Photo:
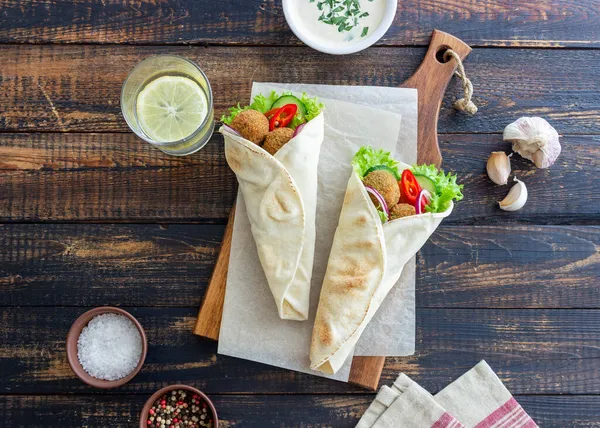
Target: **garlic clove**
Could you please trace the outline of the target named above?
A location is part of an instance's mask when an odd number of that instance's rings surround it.
[[[526,187],[524,183],[515,177],[514,179],[517,183],[512,187],[505,198],[501,201],[499,203],[500,208],[505,211],[516,211],[522,208],[525,204],[527,200],[528,196],[528,192]]]
[[[538,168],[548,168],[555,162],[561,151],[561,146],[559,140],[559,134],[545,119],[537,117],[522,117],[509,125],[504,129],[503,140],[512,142],[514,151],[518,153],[523,157],[534,162]]]
[[[506,153],[501,151],[497,151],[491,153],[488,159],[486,167],[488,176],[494,183],[499,185],[503,185],[507,184],[509,176],[511,172],[510,157],[506,155]]]

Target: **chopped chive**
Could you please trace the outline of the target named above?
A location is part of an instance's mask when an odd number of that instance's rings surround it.
[[[338,32],[348,32],[359,25],[359,20],[369,16],[369,12],[362,12],[360,6],[360,0],[309,0],[309,3],[316,3],[318,10],[322,12],[318,20],[326,24],[337,26]],[[365,37],[368,32],[368,27],[364,27],[362,31],[361,37]],[[371,2],[375,0],[368,0]]]

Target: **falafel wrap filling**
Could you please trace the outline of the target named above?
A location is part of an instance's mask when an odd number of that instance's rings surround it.
[[[399,202],[404,195],[398,189],[398,179],[404,171],[416,168],[391,159],[390,153],[364,146],[356,155],[352,163],[353,171],[349,179],[323,282],[311,341],[310,354],[311,368],[328,374],[335,374],[351,354],[361,335],[391,289],[398,281],[405,265],[420,249],[443,220],[453,211],[452,197],[443,212],[426,212],[416,216],[414,206],[406,202]],[[382,221],[379,198],[372,199],[366,188],[375,188],[386,204],[390,204],[391,221]],[[448,188],[456,185],[455,177],[449,180]],[[376,173],[369,181],[364,178]],[[455,188],[445,192],[457,192]],[[436,169],[435,176],[441,174]]]
[[[223,126],[220,130],[224,137],[226,160],[238,179],[241,196],[237,202],[244,202],[258,254],[267,282],[275,301],[279,317],[288,320],[306,320],[308,316],[309,300],[315,242],[315,222],[317,198],[317,167],[324,134],[324,113],[319,113],[310,120],[299,133],[292,138],[293,130],[279,130],[267,140],[268,133],[264,135],[265,145],[269,142],[267,147],[263,148],[253,141],[244,137],[242,132]],[[236,117],[249,109],[238,111],[230,122],[233,126]],[[251,129],[256,130],[256,125],[249,125]]]

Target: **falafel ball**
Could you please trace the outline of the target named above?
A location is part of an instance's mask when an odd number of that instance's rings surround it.
[[[362,179],[364,184],[365,185],[373,188],[382,195],[389,209],[390,209],[398,203],[400,196],[400,190],[397,182],[393,174],[385,170],[374,170]],[[374,196],[370,195],[373,202],[377,207],[378,205],[377,199]]]
[[[403,203],[399,203],[394,206],[390,211],[390,220],[394,220],[400,218],[408,216],[416,215],[416,211],[415,207],[409,204]]]
[[[232,120],[231,125],[232,128],[241,134],[241,136],[249,140],[258,145],[260,145],[269,131],[269,122],[265,115],[258,111],[249,109],[251,110],[246,110],[240,113]]]
[[[295,131],[290,128],[285,127],[283,128],[277,128],[267,134],[264,140],[263,148],[272,155],[275,155],[276,152],[288,142],[290,141]]]

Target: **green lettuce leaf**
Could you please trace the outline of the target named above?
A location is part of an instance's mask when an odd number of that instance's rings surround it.
[[[432,195],[431,199],[426,207],[426,212],[444,212],[449,208],[452,200],[460,201],[464,198],[462,193],[463,185],[456,182],[457,176],[450,172],[446,174],[434,165],[413,165],[411,168],[413,174],[427,177],[434,183],[437,190],[435,194]]]
[[[258,111],[264,114],[269,111],[276,100],[282,96],[287,95],[293,95],[293,93],[288,91],[280,94],[275,91],[272,91],[267,97],[260,93],[254,97],[253,101],[249,106],[241,107],[240,104],[229,109],[229,115],[224,115],[221,117],[221,121],[229,125],[236,116],[243,111],[250,109]],[[290,128],[294,129],[301,124],[311,120],[319,114],[324,107],[322,103],[318,102],[317,98],[309,98],[306,93],[303,93],[300,100],[304,105],[306,110],[306,114],[304,118],[299,115],[296,115],[289,126]]]
[[[300,100],[305,107],[306,113],[304,117],[298,114],[296,114],[288,126],[292,129],[296,129],[300,125],[313,119],[321,112],[324,107],[324,105],[318,101],[317,97],[309,98],[306,93],[303,93]],[[290,92],[285,92],[280,96],[290,95],[294,95]]]
[[[303,93],[300,100],[304,105],[306,109],[306,113],[305,117],[307,122],[315,118],[319,114],[320,114],[325,105],[321,104],[316,97],[312,98],[309,98],[306,93]]]
[[[375,150],[370,146],[362,146],[357,152],[352,161],[353,170],[358,173],[361,179],[371,167],[379,165],[384,165],[395,171],[395,175],[399,176],[398,167],[398,162],[392,158],[390,152],[387,152],[382,149]]]
[[[280,96],[275,91],[271,91],[268,98],[261,94],[256,95],[251,105],[249,106],[251,109],[259,111],[264,114],[270,110],[273,104]]]
[[[377,212],[379,216],[382,223],[386,223],[388,220],[388,215],[384,212],[378,209]]]
[[[271,106],[274,102],[280,96],[274,91],[272,91],[267,98],[263,94],[259,94],[255,96],[252,103],[248,106],[241,107],[239,103],[236,106],[229,108],[229,115],[224,115],[221,117],[221,121],[226,124],[230,125],[234,118],[240,113],[246,110],[250,109],[259,111],[263,114],[270,110]]]
[[[229,112],[230,114],[228,116],[224,115],[221,117],[221,121],[227,125],[231,125],[232,120],[240,113],[243,111],[251,109],[250,108],[250,106],[241,107],[239,103],[237,104],[239,105],[229,108]]]

